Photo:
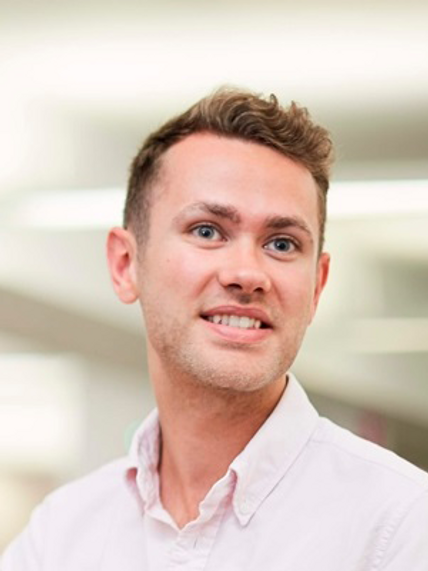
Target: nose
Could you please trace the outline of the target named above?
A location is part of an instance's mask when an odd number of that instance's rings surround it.
[[[259,253],[252,248],[253,247],[236,247],[233,252],[227,252],[227,258],[218,273],[218,279],[221,285],[230,290],[235,290],[247,294],[252,294],[256,292],[263,293],[267,293],[271,288],[271,280],[265,269],[263,268]]]

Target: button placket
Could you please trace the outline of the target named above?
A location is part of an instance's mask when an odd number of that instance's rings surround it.
[[[206,567],[207,562],[212,550],[225,510],[225,503],[223,500],[214,514],[208,521],[198,523],[193,522],[180,531],[170,553],[170,563],[167,570],[172,571],[180,569],[186,569],[186,571],[203,571]]]

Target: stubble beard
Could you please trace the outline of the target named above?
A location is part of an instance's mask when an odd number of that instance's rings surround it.
[[[215,355],[214,349],[201,346],[196,342],[188,338],[179,327],[169,326],[167,331],[165,325],[155,318],[153,322],[146,319],[148,336],[152,347],[164,369],[173,382],[181,381],[194,386],[225,394],[247,393],[260,390],[277,380],[284,377],[295,358],[298,342],[293,339],[292,346],[284,347],[283,351],[278,350],[268,357],[254,347],[243,347],[242,345],[230,343],[222,347],[218,346],[218,356]]]

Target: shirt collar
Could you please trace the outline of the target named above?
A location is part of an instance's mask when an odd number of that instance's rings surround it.
[[[287,387],[273,412],[240,454],[231,463],[226,478],[232,473],[236,475],[236,485],[233,494],[233,509],[241,525],[246,525],[267,496],[296,460],[310,438],[317,425],[318,414],[310,402],[305,392],[294,376],[289,373]],[[127,480],[143,508],[149,508],[159,500],[159,486],[158,471],[160,431],[158,413],[156,408],[142,424],[135,434],[131,446],[126,474]]]
[[[305,392],[294,376],[289,373],[287,387],[273,412],[245,448],[235,459],[229,467],[237,473],[237,484],[233,500],[234,510],[241,524],[246,525],[267,496],[292,465],[306,445],[316,427],[319,418],[317,412],[310,402]]]
[[[128,462],[126,466],[126,480],[134,494],[144,510],[155,503],[159,496],[159,488],[158,467],[159,461],[160,429],[158,413],[157,409],[154,409],[138,428],[133,437],[128,457]]]

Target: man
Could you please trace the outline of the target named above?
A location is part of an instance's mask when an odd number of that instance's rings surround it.
[[[149,137],[133,162],[126,203],[124,228],[112,228],[108,238],[108,259],[115,291],[124,303],[141,303],[146,325],[149,371],[158,407],[136,433],[129,459],[120,460],[52,494],[36,511],[26,531],[11,546],[4,558],[2,571],[41,570],[218,570],[428,571],[428,475],[387,451],[360,439],[319,416],[290,370],[328,277],[329,257],[323,250],[326,197],[332,150],[328,132],[312,123],[306,111],[293,104],[284,110],[272,96],[268,101],[248,93],[223,90],[203,100]]]

